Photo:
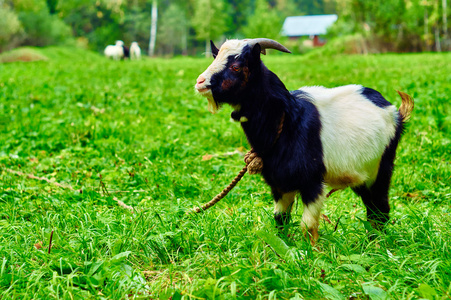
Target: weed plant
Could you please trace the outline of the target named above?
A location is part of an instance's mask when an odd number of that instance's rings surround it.
[[[90,52],[60,48],[42,49],[48,61],[0,64],[0,299],[9,299],[298,299],[449,299],[451,295],[451,196],[450,136],[451,54],[423,54],[317,57],[287,55],[262,57],[267,65],[291,90],[306,85],[335,86],[356,83],[376,89],[394,104],[401,105],[395,90],[403,91],[415,97],[415,110],[399,146],[390,194],[391,220],[383,232],[373,232],[365,218],[366,212],[361,200],[349,190],[334,193],[325,204],[317,247],[313,248],[300,229],[301,204],[295,205],[292,221],[282,236],[275,229],[270,190],[259,176],[246,175],[233,191],[217,205],[203,213],[187,216],[185,212],[208,201],[223,189],[244,165],[241,154],[250,148],[239,125],[230,121],[231,108],[225,107],[216,116],[208,113],[206,99],[195,95],[193,86],[197,77],[211,63],[209,59],[182,58],[133,61],[111,61]]]

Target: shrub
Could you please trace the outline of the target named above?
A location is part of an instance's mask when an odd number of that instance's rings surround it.
[[[12,10],[6,7],[0,6],[0,52],[10,49],[17,45],[20,41],[23,34],[23,29],[18,17]]]
[[[24,44],[32,46],[46,46],[50,45],[63,44],[72,36],[70,27],[61,20],[55,15],[50,15],[46,8],[37,12],[21,12],[19,16],[24,28],[26,36],[25,39]]]
[[[313,42],[304,36],[303,38],[295,39],[285,39],[287,40],[282,43],[293,53],[291,54],[304,54],[309,52],[315,49],[313,46]]]

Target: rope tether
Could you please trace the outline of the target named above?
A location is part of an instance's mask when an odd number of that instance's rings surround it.
[[[214,205],[222,199],[232,190],[245,174],[248,170],[250,175],[261,173],[263,168],[263,161],[261,157],[252,149],[245,154],[244,160],[246,164],[243,168],[227,187],[210,201],[205,204],[201,207],[197,207],[192,210],[196,213],[198,213],[207,209]],[[276,143],[279,138],[283,128],[285,113],[283,113],[278,129],[277,134],[275,138],[272,147]],[[185,213],[189,214],[190,212]]]

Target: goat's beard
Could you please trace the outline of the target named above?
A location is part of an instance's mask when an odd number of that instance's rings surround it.
[[[212,95],[208,95],[207,97],[206,95],[208,102],[208,109],[211,113],[215,114],[219,111],[220,107],[216,101],[214,99]]]

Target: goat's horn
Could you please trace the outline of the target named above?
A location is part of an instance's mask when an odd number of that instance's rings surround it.
[[[252,39],[248,40],[248,45],[252,46],[258,43],[261,47],[261,52],[262,54],[266,54],[265,48],[266,49],[275,49],[283,52],[290,53],[292,52],[288,50],[288,49],[279,43],[273,40],[265,38],[255,38],[257,39]]]

